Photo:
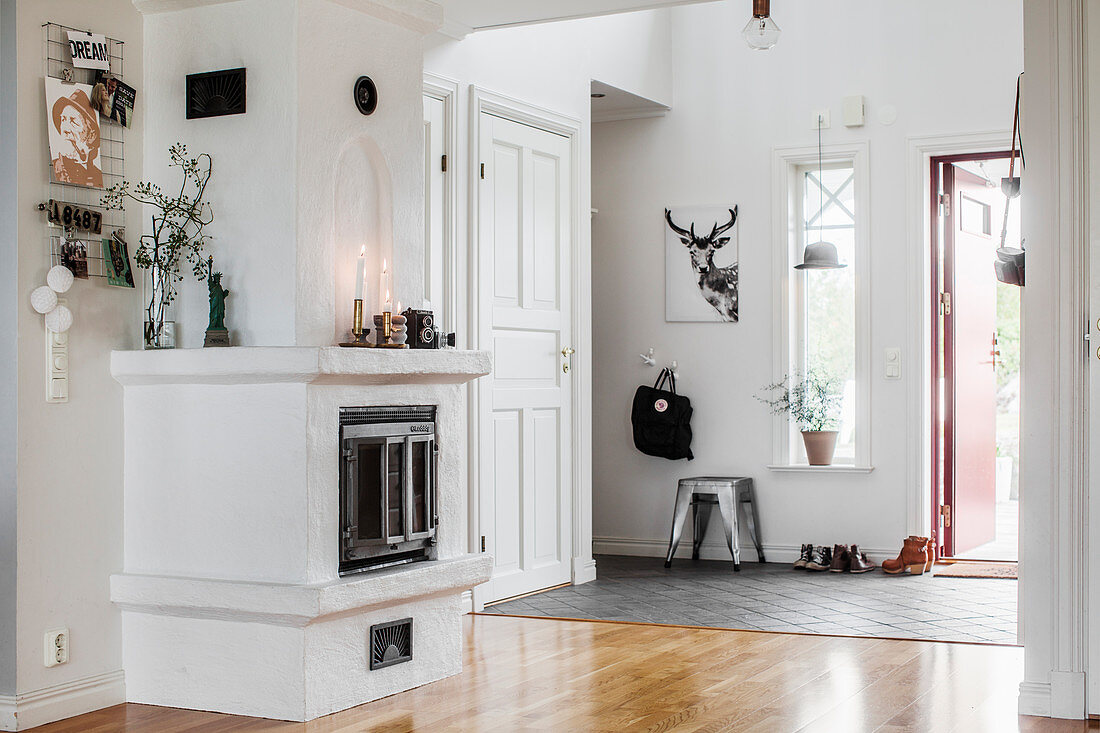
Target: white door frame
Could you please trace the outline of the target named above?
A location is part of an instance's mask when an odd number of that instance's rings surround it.
[[[931,349],[930,255],[931,227],[929,192],[931,183],[930,166],[932,157],[966,153],[996,152],[1010,149],[1011,130],[998,130],[968,134],[912,137],[908,139],[907,230],[909,234],[907,261],[907,321],[909,325],[907,354],[903,355],[903,373],[912,376],[907,379],[908,414],[913,417],[906,421],[907,466],[907,497],[906,512],[908,533],[920,536],[931,536],[931,417],[930,413]]]
[[[1095,693],[1099,680],[1086,678],[1090,667],[1100,675],[1100,653],[1090,654],[1090,641],[1100,630],[1089,621],[1099,615],[1100,564],[1089,560],[1090,541],[1099,542],[1096,513],[1089,517],[1089,494],[1100,494],[1088,477],[1089,441],[1087,414],[1089,360],[1083,336],[1089,325],[1088,88],[1086,84],[1087,9],[1097,8],[1096,0],[1033,0],[1023,3],[1025,69],[1021,97],[1021,130],[1026,154],[1022,232],[1028,243],[1026,285],[1023,296],[1021,437],[1020,636],[1025,649],[1024,680],[1020,685],[1019,712],[1079,719],[1100,702]]]
[[[462,331],[456,327],[465,322],[459,296],[459,283],[464,281],[463,263],[457,255],[458,216],[459,210],[457,176],[461,169],[458,158],[459,145],[458,108],[459,82],[426,71],[423,76],[423,96],[442,101],[444,108],[444,146],[448,160],[448,175],[444,177],[444,221],[443,242],[444,302],[440,304],[445,317],[440,327],[447,331],[453,330]]]
[[[572,583],[581,584],[595,579],[595,563],[592,557],[592,468],[591,409],[592,370],[591,335],[591,272],[590,229],[583,226],[588,220],[588,210],[582,199],[582,122],[578,119],[471,85],[469,109],[470,155],[468,169],[468,284],[467,304],[469,316],[467,326],[472,348],[484,348],[479,339],[480,309],[479,255],[480,169],[483,154],[480,149],[481,115],[485,113],[566,137],[571,150],[571,305],[571,325],[576,352],[572,358],[573,469],[572,474],[571,563]],[[478,460],[482,428],[479,406],[480,384],[476,381],[471,384],[469,407],[470,433],[470,552],[480,552],[479,464]],[[474,609],[480,610],[485,602],[474,589]]]

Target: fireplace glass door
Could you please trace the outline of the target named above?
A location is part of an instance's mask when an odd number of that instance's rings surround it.
[[[343,561],[351,561],[399,555],[403,557],[431,547],[435,527],[434,504],[434,434],[408,434],[404,435],[364,435],[344,438],[344,494]],[[378,432],[378,426],[371,426],[362,432]]]

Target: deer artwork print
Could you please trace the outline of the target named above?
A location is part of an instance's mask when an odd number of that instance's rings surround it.
[[[693,321],[714,320],[738,322],[738,271],[736,235],[737,206],[725,210],[703,209],[694,211],[678,209],[676,215],[669,209],[665,209],[665,219],[670,231],[666,236],[666,319],[670,321]],[[730,244],[732,238],[734,242],[732,248],[732,263],[722,266],[715,263],[715,253]],[[691,285],[687,279],[690,275],[697,291],[691,296]],[[690,267],[690,272],[683,261],[685,248]],[[701,233],[696,232],[697,222]],[[706,309],[704,301],[712,310]]]

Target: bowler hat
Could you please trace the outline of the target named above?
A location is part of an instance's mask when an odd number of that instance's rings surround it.
[[[831,242],[819,241],[805,246],[803,263],[793,266],[797,269],[839,269],[848,266],[839,262],[836,248]]]

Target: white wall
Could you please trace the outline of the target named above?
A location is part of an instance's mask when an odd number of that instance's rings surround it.
[[[364,243],[370,256],[364,306],[365,314],[380,313],[379,260],[386,256],[393,277],[393,306],[419,306],[423,298],[424,201],[422,71],[421,34],[326,0],[299,0],[298,62],[297,297],[296,341],[303,346],[330,345],[349,337],[356,259]],[[352,101],[352,88],[357,77],[369,74],[379,89],[379,107],[370,117],[359,114]]]
[[[213,209],[214,221],[206,230],[212,237],[207,249],[223,274],[223,285],[232,292],[227,302],[227,326],[236,345],[294,345],[295,262],[296,104],[296,3],[292,0],[242,0],[238,2],[147,16],[145,22],[147,58],[144,94],[149,115],[145,145],[149,178],[170,190],[179,186],[179,170],[167,171],[169,145],[184,142],[192,154],[211,154],[214,166],[206,197]],[[185,117],[185,75],[240,67],[247,67],[246,114],[188,121]],[[208,322],[208,288],[185,270],[174,312],[179,347],[201,347]],[[261,8],[268,22],[255,22]]]
[[[0,695],[14,695],[16,688],[16,616],[17,488],[15,470],[17,438],[17,347],[16,328],[5,328],[0,338],[0,466]],[[0,321],[12,323],[18,310],[18,242],[16,221],[17,201],[16,137],[17,111],[15,105],[8,104],[0,108],[0,274]],[[1,0],[0,5],[0,98],[11,99],[16,93],[16,0]]]
[[[356,256],[365,243],[368,254],[366,314],[381,312],[377,273],[385,256],[393,274],[394,304],[418,305],[422,297],[423,169],[408,163],[422,160],[420,135],[421,33],[371,16],[372,3],[344,3],[327,0],[240,0],[147,16],[147,73],[151,113],[146,148],[153,179],[169,178],[163,164],[168,146],[178,140],[213,156],[214,172],[208,191],[215,218],[208,231],[214,238],[208,248],[232,293],[227,304],[227,324],[235,345],[331,345],[348,337]],[[246,114],[199,120],[184,119],[184,78],[188,73],[246,66],[248,87]],[[208,294],[203,283],[183,282],[176,310],[179,345],[200,347],[207,322]],[[380,101],[376,113],[366,118],[354,108],[351,86],[364,73],[377,83]]]
[[[661,555],[667,546],[676,479],[695,474],[754,476],[769,560],[787,560],[802,543],[859,543],[872,550],[896,552],[909,527],[906,498],[911,474],[906,424],[919,424],[920,411],[910,413],[908,382],[919,374],[919,355],[905,353],[906,376],[899,382],[882,379],[884,347],[908,347],[910,319],[919,317],[919,303],[906,303],[908,137],[1000,130],[1010,127],[1015,77],[1023,65],[1021,5],[990,0],[900,2],[828,0],[776,13],[783,33],[777,47],[762,53],[749,50],[734,31],[744,24],[746,8],[725,2],[672,9],[673,109],[665,118],[598,124],[593,131],[593,281],[595,325],[594,530],[597,551]],[[833,126],[824,132],[824,143],[870,142],[871,263],[860,275],[871,277],[871,333],[872,473],[835,475],[770,473],[772,417],[754,397],[771,379],[773,289],[783,273],[772,272],[772,242],[771,157],[775,146],[816,145],[812,111],[829,107]],[[739,204],[741,321],[737,325],[664,323],[664,206]],[[679,361],[681,391],[694,400],[695,462],[671,462],[644,456],[633,448],[628,424],[632,390],[657,376],[636,356],[652,346],[660,363]],[[869,121],[860,129],[840,125],[842,96],[865,94]],[[877,115],[886,104],[897,108],[897,124],[881,125]],[[712,526],[709,557],[726,557]]]
[[[126,80],[139,80],[134,127],[126,133],[126,176],[139,176],[142,171],[142,131],[146,109],[142,86],[142,37],[140,17],[129,0],[106,0],[92,4],[78,0],[52,0],[19,4],[16,22],[17,91],[7,108],[17,110],[18,173],[16,206],[19,248],[15,313],[4,322],[14,325],[18,340],[18,453],[15,471],[18,493],[17,690],[20,696],[121,670],[119,615],[109,600],[108,576],[122,568],[122,503],[121,390],[108,373],[110,350],[137,347],[140,333],[138,293],[108,286],[99,280],[77,281],[67,296],[76,321],[70,334],[70,402],[61,404],[45,403],[45,358],[43,318],[30,308],[29,293],[43,282],[50,262],[44,244],[45,221],[35,207],[47,194],[47,120],[44,104],[41,24],[51,21],[94,30],[125,41]],[[71,633],[71,655],[68,664],[48,669],[43,666],[43,631],[67,625]],[[141,221],[136,210],[127,211],[127,230],[140,231]],[[110,690],[120,697],[99,704],[121,700],[121,682]],[[3,474],[14,470],[5,460]]]

